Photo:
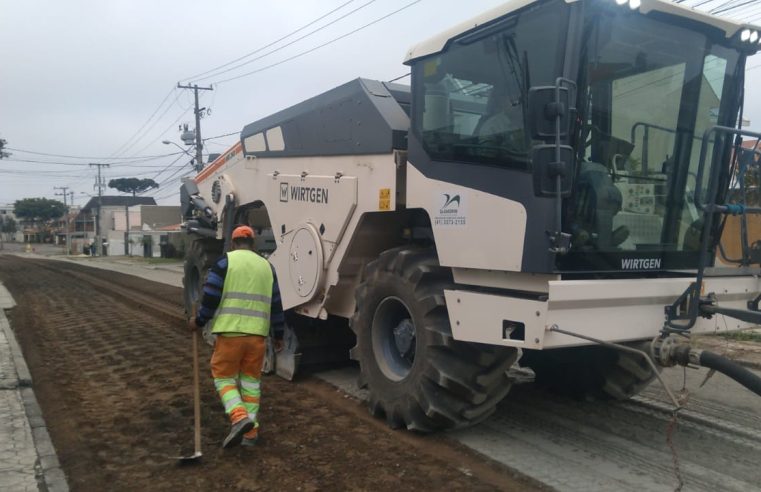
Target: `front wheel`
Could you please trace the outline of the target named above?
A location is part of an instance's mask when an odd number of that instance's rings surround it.
[[[497,404],[509,391],[511,384],[506,372],[517,359],[518,349],[457,341],[453,339],[443,291],[453,285],[451,270],[440,266],[434,250],[409,247],[400,247],[382,253],[379,258],[368,264],[356,295],[357,307],[351,324],[357,338],[357,345],[352,351],[352,357],[360,362],[361,380],[369,390],[369,407],[372,414],[386,419],[390,426],[425,432],[467,426],[481,421],[494,412]]]

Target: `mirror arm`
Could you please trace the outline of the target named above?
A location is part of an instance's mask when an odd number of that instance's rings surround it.
[[[562,120],[566,113],[566,109],[561,100],[561,87],[564,82],[568,82],[572,85],[575,84],[571,81],[558,76],[555,86],[555,99],[554,103],[548,104],[545,109],[545,114],[549,117],[555,116],[555,162],[551,164],[550,172],[555,175],[556,185],[556,231],[549,234],[551,242],[550,252],[557,254],[563,255],[569,252],[571,238],[570,234],[562,232],[562,179],[567,176],[569,164],[562,161],[561,149],[562,143],[561,137],[562,131]],[[572,99],[569,93],[569,104]]]

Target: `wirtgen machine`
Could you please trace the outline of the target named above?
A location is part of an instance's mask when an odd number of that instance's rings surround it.
[[[195,238],[186,263],[185,290],[188,303],[197,300],[207,267],[224,248],[234,224],[250,224],[258,233],[257,247],[275,267],[288,316],[287,347],[274,362],[279,373],[291,378],[298,365],[350,357],[359,363],[371,410],[394,426],[426,431],[472,424],[486,418],[511,388],[507,370],[517,361],[534,370],[538,382],[570,394],[621,399],[634,395],[658,375],[658,366],[701,364],[719,369],[761,394],[760,381],[728,360],[690,348],[690,334],[745,329],[761,323],[761,242],[749,235],[748,219],[761,210],[749,198],[758,178],[759,135],[740,129],[746,58],[761,49],[761,30],[660,0],[515,0],[410,49],[405,62],[411,69],[411,86],[357,79],[244,127],[238,143],[181,188],[187,232]],[[741,254],[715,267],[721,233],[730,216],[740,221]]]

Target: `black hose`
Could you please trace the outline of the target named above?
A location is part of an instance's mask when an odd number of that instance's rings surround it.
[[[700,355],[700,365],[706,367],[713,369],[724,374],[761,397],[761,377],[757,376],[745,368],[724,357],[714,353],[706,351],[702,351]]]

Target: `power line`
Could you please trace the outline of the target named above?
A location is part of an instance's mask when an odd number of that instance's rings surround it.
[[[232,132],[212,137],[208,137],[203,139],[205,141],[212,140],[229,136],[236,135],[240,133],[239,131],[234,131]]]
[[[377,0],[370,0],[370,1],[318,28],[296,39],[252,59],[229,68],[197,79],[199,81],[204,80],[224,74],[250,64],[288,47],[338,22],[375,2]]]
[[[8,148],[8,150],[12,150],[16,152],[45,156],[65,158],[78,159],[108,160],[113,159],[119,160],[128,159],[152,159],[165,157],[173,154],[152,155],[146,156],[124,157],[104,157],[82,156],[74,156],[70,155],[46,153],[42,152],[13,148]]]
[[[123,154],[133,147],[149,133],[163,118],[169,111],[180,96],[183,92],[178,91],[177,94],[171,104],[169,104],[159,117],[154,120],[152,124],[143,130],[141,135],[119,153],[117,155]],[[187,111],[187,110],[173,123],[174,125]],[[144,150],[147,146],[137,152],[138,154]],[[176,88],[173,88],[173,91],[176,91]]]
[[[323,15],[282,37],[272,42],[231,61],[195,75],[181,79],[182,80],[202,80],[198,78],[201,77],[238,62],[246,58],[280,42],[327,17],[341,9],[347,5],[354,2],[356,0],[349,0]]]
[[[191,108],[188,108],[181,114],[162,131],[156,138],[157,139],[162,137],[171,129],[189,112]],[[152,140],[136,152],[137,154],[141,153],[156,143]]]
[[[64,162],[58,161],[47,161],[28,159],[3,159],[0,164],[14,162],[55,165],[58,166],[69,166],[86,168],[89,164],[85,163]],[[113,167],[122,167],[126,166],[140,168],[154,168],[161,167],[161,165],[137,165],[134,163],[141,163],[159,159],[159,157],[153,158],[138,159],[131,161],[123,161],[113,165]],[[174,152],[161,157],[160,158],[184,154],[181,152]]]
[[[416,4],[421,2],[423,0],[415,0],[396,10],[372,21],[371,22],[322,44],[277,62],[261,68],[236,76],[216,82],[216,84],[221,84],[261,72],[313,52],[356,33],[400,12],[409,8]]]
[[[149,117],[138,129],[126,142],[115,151],[113,155],[119,155],[127,150],[121,151],[126,146],[138,135],[153,118],[163,106],[169,97],[173,94],[176,89],[173,87],[166,95],[162,100],[154,111]],[[111,157],[108,159],[112,159],[115,157]]]

